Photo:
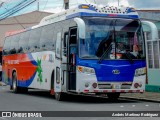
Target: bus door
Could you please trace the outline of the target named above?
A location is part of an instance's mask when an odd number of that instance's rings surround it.
[[[75,28],[70,28],[69,32],[68,47],[68,74],[69,72],[68,78],[69,76],[68,81],[68,90],[76,90],[76,62],[77,46],[77,28],[73,27]]]

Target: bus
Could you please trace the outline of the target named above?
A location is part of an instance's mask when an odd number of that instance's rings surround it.
[[[2,48],[0,48],[0,83],[2,80]]]
[[[55,95],[56,100],[63,100],[68,93],[74,94],[101,95],[106,95],[110,99],[117,99],[121,93],[143,93],[145,89],[146,73],[145,50],[145,44],[141,21],[135,9],[128,7],[113,7],[103,6],[99,7],[95,5],[87,4],[80,4],[78,7],[66,10],[60,13],[51,15],[43,18],[39,24],[30,28],[24,30],[18,33],[15,33],[6,37],[3,49],[3,81],[7,84],[9,84],[11,89],[16,93],[19,92],[25,92],[30,88],[46,90],[50,91],[52,95]]]

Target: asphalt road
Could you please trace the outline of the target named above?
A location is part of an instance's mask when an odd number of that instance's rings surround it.
[[[117,101],[111,101],[107,98],[94,97],[84,96],[72,95],[68,95],[68,98],[64,101],[56,101],[53,96],[51,96],[48,92],[44,91],[36,90],[29,90],[29,92],[25,94],[15,94],[13,93],[9,90],[9,86],[0,86],[0,111],[160,111],[160,103],[148,102],[132,100],[120,99]],[[69,118],[71,117],[66,117],[64,118],[62,114],[62,117],[55,118],[46,118],[44,119],[46,120],[51,119],[62,120],[60,119],[75,120],[80,120],[84,119],[89,120],[128,120],[132,120],[136,119],[132,117],[116,117],[112,118],[106,117],[108,118],[100,117],[88,117],[90,118],[82,117],[84,118],[75,117]],[[0,120],[9,120],[13,119],[17,120],[17,118],[0,118]],[[154,120],[159,120],[160,118],[151,118]],[[37,118],[37,120],[43,120],[44,118]],[[149,120],[152,119],[148,117],[144,120]],[[141,119],[143,120],[144,118],[140,117],[142,118],[136,118],[137,120]],[[30,118],[23,118],[24,119],[22,120],[27,120]],[[60,113],[63,114],[63,113],[64,112]],[[21,118],[19,118],[19,119],[23,119]]]

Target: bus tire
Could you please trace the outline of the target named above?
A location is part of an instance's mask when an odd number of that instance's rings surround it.
[[[12,89],[14,93],[18,93],[19,91],[19,87],[17,85],[17,76],[15,71],[12,76]]]
[[[23,93],[27,93],[28,92],[28,88],[24,87],[20,87],[19,90],[20,88],[19,92]]]
[[[111,100],[117,100],[119,98],[120,94],[121,93],[107,93],[108,98]]]
[[[60,92],[55,92],[55,99],[58,101],[63,101],[64,99],[64,95],[65,97],[64,93]]]

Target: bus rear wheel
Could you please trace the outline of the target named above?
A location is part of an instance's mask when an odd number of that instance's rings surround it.
[[[64,95],[65,97],[64,93],[60,92],[55,92],[55,99],[59,101],[65,100],[64,99]]]
[[[19,87],[17,85],[17,77],[15,72],[14,71],[12,78],[12,89],[14,93],[18,93],[19,91]]]
[[[108,93],[107,95],[110,100],[117,100],[119,98],[120,94],[121,93]]]

